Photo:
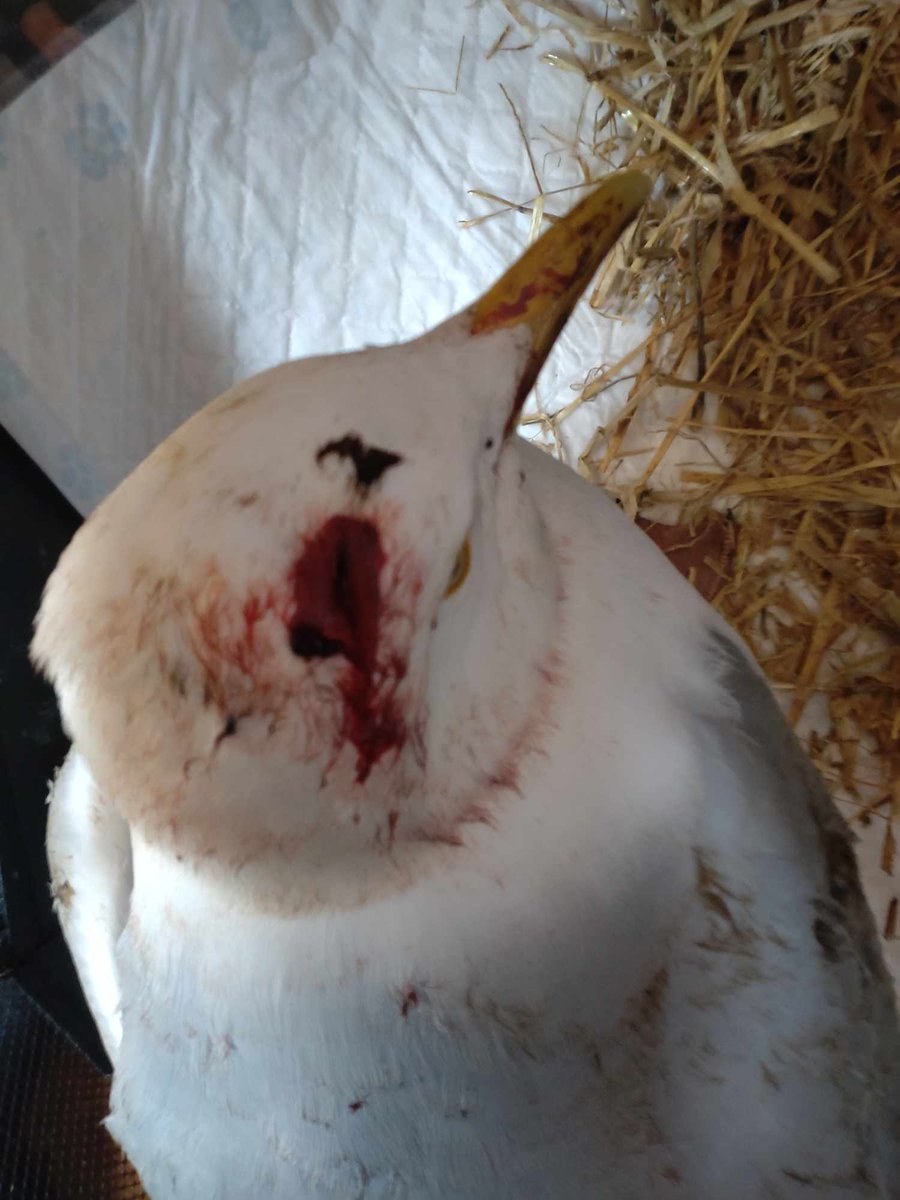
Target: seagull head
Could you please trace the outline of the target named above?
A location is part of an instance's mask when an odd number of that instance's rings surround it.
[[[359,902],[375,888],[404,880],[425,862],[460,849],[472,824],[486,824],[520,784],[521,765],[538,744],[560,682],[554,631],[561,590],[557,556],[528,483],[514,429],[522,404],[567,317],[608,249],[642,203],[648,188],[642,175],[612,176],[540,238],[478,302],[423,337],[398,345],[286,363],[240,384],[204,408],[163,442],[92,514],[63,555],[45,590],[32,655],[56,686],[66,727],[104,797],[128,819],[134,835],[227,882],[242,877],[259,903]]]

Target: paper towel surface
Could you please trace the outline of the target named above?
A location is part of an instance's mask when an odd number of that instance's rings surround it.
[[[406,0],[267,0],[140,0],[0,113],[0,419],[78,508],[86,513],[182,420],[237,380],[287,358],[391,342],[416,335],[475,298],[527,243],[530,217],[510,212],[466,230],[459,223],[492,207],[466,195],[475,186],[522,203],[537,191],[504,84],[532,141],[532,153],[546,191],[578,182],[570,157],[558,150],[584,100],[584,80],[541,64],[536,49],[487,55],[509,18],[502,6]],[[581,304],[539,385],[550,408],[636,331],[605,320]],[[593,406],[570,427],[573,437],[593,431],[598,410]],[[565,212],[581,193],[575,190],[547,201],[548,211]]]

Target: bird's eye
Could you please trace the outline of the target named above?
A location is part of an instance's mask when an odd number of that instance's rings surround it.
[[[445,598],[456,592],[463,584],[469,572],[471,561],[471,550],[470,543],[467,538],[461,546],[456,558],[444,595]]]

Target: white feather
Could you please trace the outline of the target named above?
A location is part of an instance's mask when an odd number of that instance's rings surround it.
[[[127,921],[132,887],[131,845],[128,826],[113,806],[100,795],[83,760],[73,748],[55,779],[49,798],[47,849],[56,910],[83,989],[111,1063],[116,1063],[122,1036],[121,999],[115,955],[116,943]]]

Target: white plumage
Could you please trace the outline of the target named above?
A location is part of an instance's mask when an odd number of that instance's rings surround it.
[[[614,1200],[900,1196],[899,1040],[892,995],[843,825],[737,638],[605,496],[508,432],[517,404],[596,259],[583,251],[608,217],[615,183],[544,238],[479,306],[412,344],[283,365],[225,394],[173,435],[99,509],[68,548],[46,590],[34,652],[54,681],[75,747],[53,791],[48,846],[65,934],[115,1069],[110,1124],[155,1200],[592,1197]],[[575,266],[548,269],[571,250]]]

